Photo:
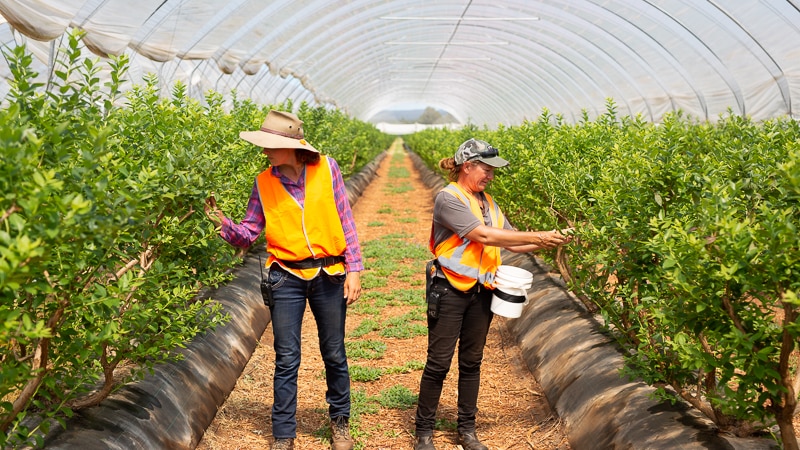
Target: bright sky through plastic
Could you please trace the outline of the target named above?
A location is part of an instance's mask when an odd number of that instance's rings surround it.
[[[37,60],[37,70],[45,76],[65,32],[73,26],[86,31],[85,46],[98,54],[131,53],[134,81],[151,71],[159,76],[166,93],[177,79],[188,85],[190,95],[200,98],[208,91],[232,92],[266,104],[290,100],[336,107],[364,121],[382,110],[429,106],[452,113],[459,121],[480,125],[515,124],[538,117],[544,108],[570,122],[581,121],[584,110],[590,119],[604,113],[608,99],[614,100],[619,115],[641,115],[645,120],[658,121],[669,111],[680,110],[701,120],[713,120],[729,111],[758,120],[783,115],[799,117],[800,79],[800,8],[796,1],[688,0],[655,1],[605,0],[446,0],[426,1],[353,0],[343,3],[326,0],[111,0],[90,2],[66,0],[0,0],[0,44],[10,46],[26,43]],[[9,77],[8,66],[0,59],[0,78]],[[0,79],[0,99],[8,93],[8,85]]]

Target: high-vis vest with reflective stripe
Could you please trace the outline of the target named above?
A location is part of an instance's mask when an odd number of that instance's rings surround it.
[[[318,165],[305,165],[305,198],[302,207],[298,202],[286,189],[277,177],[268,169],[257,176],[257,187],[266,220],[265,232],[267,252],[269,256],[266,266],[269,267],[273,262],[288,261],[299,261],[304,259],[343,255],[346,247],[346,243],[334,196],[333,179],[328,158],[323,155]],[[319,273],[321,268],[299,269],[291,269],[282,265],[285,269],[306,280],[314,279]],[[323,269],[330,274],[345,274],[345,264],[340,262]]]
[[[438,245],[435,245],[433,227],[432,228],[429,246],[439,263],[448,281],[456,288],[462,291],[466,291],[473,287],[477,282],[488,288],[493,288],[494,275],[501,262],[500,247],[488,246],[462,238],[455,234]],[[464,204],[469,206],[472,213],[483,223],[483,217],[479,201],[453,181],[443,189],[444,192],[457,198]],[[489,194],[485,194],[489,209],[491,223],[485,225],[504,228],[504,218],[497,205]]]

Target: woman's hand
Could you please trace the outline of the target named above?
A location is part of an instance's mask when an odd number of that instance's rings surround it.
[[[464,236],[466,239],[486,245],[501,247],[516,253],[524,253],[546,249],[551,249],[563,245],[572,241],[574,230],[570,228],[548,231],[518,231],[492,227],[481,224],[476,227]]]
[[[344,296],[347,301],[348,306],[353,303],[360,298],[361,292],[360,272],[348,272],[346,276],[344,287]]]
[[[569,243],[573,240],[574,228],[567,228],[565,229],[540,232],[541,242],[541,248],[552,248]]]
[[[225,216],[217,207],[215,196],[212,192],[211,195],[205,200],[204,207],[204,211],[206,215],[209,219],[217,228],[221,227],[222,223],[224,220]]]

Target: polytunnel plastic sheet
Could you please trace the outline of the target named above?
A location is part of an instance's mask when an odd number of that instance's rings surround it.
[[[224,93],[232,91],[261,103],[280,103],[287,99],[337,107],[365,121],[381,110],[423,105],[447,110],[460,120],[481,125],[512,124],[538,117],[544,107],[570,121],[581,120],[584,109],[590,118],[605,112],[607,99],[613,99],[620,113],[657,121],[667,112],[679,109],[702,120],[714,120],[729,110],[758,120],[783,115],[799,116],[797,102],[800,86],[800,8],[797,0],[743,1],[655,0],[651,1],[527,0],[394,1],[266,0],[0,0],[0,38],[5,46],[27,42],[40,63],[45,77],[64,33],[73,27],[85,31],[84,45],[97,55],[132,54],[131,80],[153,71],[166,88],[179,79],[188,86],[190,94],[200,98],[208,89]],[[8,77],[8,68],[0,66],[0,75]],[[8,85],[0,86],[0,95],[8,93]]]

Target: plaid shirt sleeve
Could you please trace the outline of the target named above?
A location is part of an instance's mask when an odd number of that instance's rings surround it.
[[[345,185],[337,162],[332,158],[328,157],[333,178],[334,197],[342,225],[346,242],[345,257],[346,268],[347,272],[359,272],[364,270],[360,246],[354,221]]]
[[[234,223],[232,220],[226,217],[223,221],[221,228],[220,235],[223,239],[235,247],[246,248],[253,244],[265,227],[265,220],[263,210],[258,193],[257,184],[254,182],[253,188],[249,199],[245,217],[239,224]]]

